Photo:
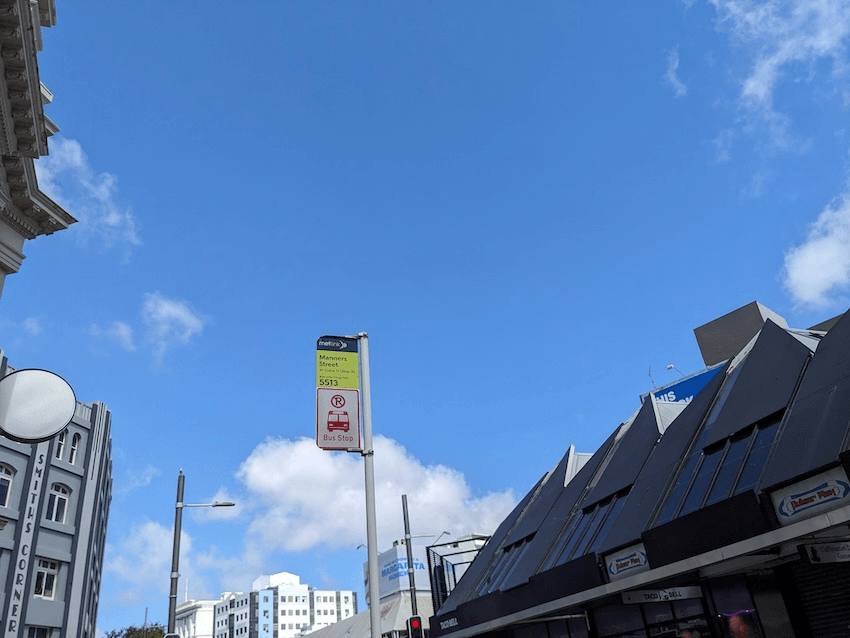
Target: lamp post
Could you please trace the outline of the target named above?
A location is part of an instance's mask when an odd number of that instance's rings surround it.
[[[183,502],[185,477],[181,468],[178,477],[175,511],[175,518],[171,574],[170,579],[170,591],[167,634],[175,634],[177,587],[178,589],[180,540],[182,521],[182,511],[184,507],[225,507],[234,506],[235,502],[215,502],[207,504],[191,504]]]

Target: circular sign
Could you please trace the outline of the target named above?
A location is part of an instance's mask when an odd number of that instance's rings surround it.
[[[73,390],[65,380],[52,372],[36,369],[21,369],[0,378],[0,433],[15,441],[23,443],[36,443],[48,440],[65,428],[73,417],[76,407],[76,400]]]
[[[340,408],[344,406],[346,402],[344,397],[338,394],[331,397],[331,402],[332,406],[336,408]]]

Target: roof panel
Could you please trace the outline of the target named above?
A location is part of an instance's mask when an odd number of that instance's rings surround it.
[[[615,524],[600,545],[600,552],[604,553],[637,540],[642,532],[650,525],[654,512],[668,485],[676,476],[676,468],[683,461],[694,438],[725,377],[728,367],[728,363],[688,405],[682,414],[671,424],[655,447],[631,490]]]
[[[780,432],[773,455],[768,461],[762,479],[762,487],[773,488],[798,476],[815,471],[838,461],[839,454],[846,449],[850,416],[850,313],[845,313],[823,338],[802,379],[795,398]]]
[[[726,401],[708,433],[704,445],[711,446],[787,407],[803,368],[811,354],[811,350],[768,319],[744,362]]]
[[[647,400],[630,426],[620,440],[602,475],[585,500],[583,507],[599,502],[631,486],[636,479],[653,448],[661,436],[658,425],[654,408],[651,400]]]

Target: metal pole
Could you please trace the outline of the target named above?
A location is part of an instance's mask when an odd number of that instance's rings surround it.
[[[369,603],[371,638],[381,638],[380,595],[380,586],[378,560],[375,496],[374,463],[374,453],[372,439],[368,336],[367,332],[362,332],[357,335],[360,341],[364,447],[362,454],[364,458],[368,564],[370,598]]]
[[[410,529],[408,513],[407,499],[407,495],[402,495],[403,512],[404,522],[405,540],[407,559],[407,567],[411,601],[411,610],[413,617],[418,615],[415,585],[415,579],[412,544],[412,537],[410,533]]]
[[[167,633],[171,634],[175,633],[176,610],[177,588],[178,589],[180,540],[182,521],[183,498],[185,478],[181,469],[178,476],[177,492],[175,510],[175,518],[171,575]]]

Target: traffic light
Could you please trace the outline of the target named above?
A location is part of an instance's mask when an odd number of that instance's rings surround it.
[[[421,616],[410,616],[407,621],[408,635],[409,638],[424,638],[423,622]]]

